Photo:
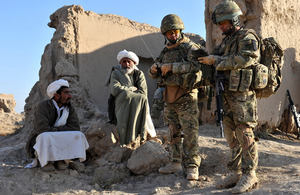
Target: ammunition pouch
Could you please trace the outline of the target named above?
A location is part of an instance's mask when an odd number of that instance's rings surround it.
[[[169,75],[165,78],[164,78],[162,83],[164,87],[165,86],[181,86],[183,82],[183,80],[181,76],[179,75],[171,74]]]
[[[203,85],[212,85],[213,82],[214,84],[214,76],[215,70],[214,66],[209,65],[201,64],[202,77]]]
[[[202,73],[203,72],[199,71],[195,73],[190,73],[182,74],[181,76],[183,79],[183,83],[181,87],[184,89],[186,89],[190,91],[193,89],[197,88],[201,86],[201,81]]]
[[[189,73],[191,70],[191,66],[189,62],[173,62],[172,65],[172,70],[174,74],[180,74]]]
[[[253,74],[253,70],[251,69],[239,69],[237,70],[231,70],[229,80],[229,90],[232,91],[239,91],[244,92],[249,91],[249,90],[251,86]]]
[[[195,72],[190,63],[191,62],[173,62],[172,65],[172,73],[174,74],[167,74],[164,79],[163,77],[159,82],[159,86],[179,86],[184,89],[190,91],[195,88],[197,88],[201,86],[202,73],[201,71]]]
[[[268,83],[268,67],[262,64],[257,64],[259,65],[254,66],[253,71],[253,88],[256,89],[262,89],[266,87]]]

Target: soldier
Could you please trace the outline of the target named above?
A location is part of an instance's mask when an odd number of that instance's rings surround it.
[[[198,50],[200,47],[185,36],[182,32],[184,25],[180,17],[174,14],[169,14],[162,19],[161,26],[161,32],[165,37],[168,42],[166,46],[162,51],[155,64],[153,64],[149,70],[150,77],[157,79],[160,86],[164,86],[164,99],[165,103],[164,114],[164,119],[169,128],[170,137],[171,161],[168,165],[159,169],[159,173],[166,174],[174,173],[182,170],[182,156],[184,151],[185,157],[184,163],[187,170],[187,180],[198,180],[198,168],[200,165],[201,159],[198,154],[198,145],[197,141],[198,137],[198,116],[199,112],[197,104],[197,90],[194,85],[201,79],[200,63],[199,65],[197,58],[193,55],[194,51]],[[182,132],[185,138],[182,141]]]
[[[162,116],[162,112],[164,108],[164,104],[163,97],[164,87],[161,87],[159,85],[154,94],[153,100],[153,103],[152,108],[150,113],[153,121],[154,126],[157,127],[161,127],[163,125],[161,121]]]
[[[253,66],[257,65],[260,59],[260,47],[259,42],[254,33],[249,33],[249,31],[240,27],[239,17],[242,13],[238,5],[232,1],[225,1],[216,6],[212,15],[212,20],[222,31],[225,36],[220,45],[216,46],[208,57],[198,57],[200,63],[214,66],[216,70],[224,74],[224,112],[224,122],[225,126],[224,131],[225,137],[231,151],[231,158],[227,166],[231,172],[226,178],[216,183],[216,188],[226,188],[235,186],[232,190],[233,193],[243,193],[255,186],[258,182],[256,175],[256,171],[258,163],[258,154],[257,145],[254,138],[253,129],[257,124],[257,101],[255,91],[251,88],[252,72]]]

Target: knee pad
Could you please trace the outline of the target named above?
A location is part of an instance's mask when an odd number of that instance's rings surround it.
[[[238,127],[237,125],[236,132],[237,138],[242,147],[243,150],[246,150],[255,142],[254,137],[254,136],[252,128],[248,127],[244,125],[239,125]]]
[[[169,123],[170,137],[170,144],[173,145],[178,143],[179,141],[180,143],[181,136],[180,125],[170,124]]]

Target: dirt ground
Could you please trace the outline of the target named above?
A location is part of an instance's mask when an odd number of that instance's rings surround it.
[[[152,173],[146,176],[137,175],[133,175],[116,184],[104,189],[93,181],[93,177],[95,167],[87,164],[83,173],[78,173],[77,171],[69,169],[61,171],[45,172],[38,168],[27,169],[23,168],[33,159],[27,159],[24,148],[25,144],[24,140],[14,139],[12,136],[8,137],[0,136],[0,142],[6,139],[10,138],[10,143],[5,145],[0,144],[0,194],[6,195],[15,194],[53,194],[57,195],[62,194],[66,195],[73,194],[231,194],[229,189],[225,190],[219,190],[214,187],[215,181],[227,174],[226,163],[228,155],[228,150],[225,138],[220,138],[219,128],[213,125],[200,126],[199,133],[199,152],[202,158],[199,181],[187,181],[183,174],[177,174],[163,175],[156,173]],[[258,188],[251,191],[245,194],[300,194],[300,142],[293,137],[289,139],[287,136],[278,132],[274,132],[277,134],[269,135],[260,135],[259,148],[259,166],[257,172],[260,184]]]

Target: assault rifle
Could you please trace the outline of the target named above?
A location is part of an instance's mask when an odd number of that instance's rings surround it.
[[[296,106],[294,104],[290,94],[289,90],[287,90],[287,94],[289,101],[289,109],[292,111],[296,125],[297,126],[298,134],[297,139],[299,139],[300,134],[299,130],[300,126],[300,113],[297,113],[296,108]]]
[[[224,109],[223,106],[223,95],[224,89],[223,84],[224,76],[224,72],[216,71],[215,72],[215,76],[214,74],[215,82],[216,96],[216,100],[217,108],[215,112],[216,120],[217,127],[218,126],[220,126],[220,131],[222,139],[224,137],[223,120]]]

